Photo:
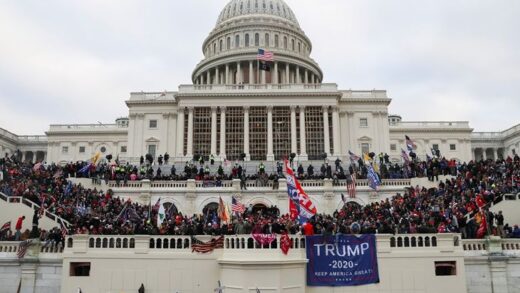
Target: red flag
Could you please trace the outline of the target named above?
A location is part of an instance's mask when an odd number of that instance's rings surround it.
[[[286,231],[282,235],[280,240],[281,244],[280,249],[281,247],[282,252],[286,255],[287,255],[292,243],[292,241],[289,237]]]
[[[479,208],[480,209],[486,205],[486,203],[483,198],[481,194],[478,194],[476,198],[476,203]]]
[[[478,239],[482,239],[487,233],[487,222],[485,214],[482,211],[481,213],[481,222],[479,227],[477,231],[477,235],[476,235]]]

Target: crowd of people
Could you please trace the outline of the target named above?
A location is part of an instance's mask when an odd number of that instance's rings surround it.
[[[229,221],[221,221],[216,210],[208,209],[199,214],[185,215],[172,208],[167,209],[164,222],[156,222],[160,204],[143,205],[116,197],[111,190],[88,189],[66,180],[70,176],[77,176],[83,165],[70,163],[64,166],[22,163],[15,158],[5,157],[0,160],[0,192],[8,196],[18,196],[26,198],[42,206],[35,214],[33,221],[46,211],[56,214],[67,222],[66,229],[68,234],[127,234],[210,235],[288,232],[292,234],[387,233],[461,233],[463,238],[481,238],[481,227],[485,227],[484,234],[493,234],[505,237],[520,237],[520,230],[517,225],[509,226],[501,213],[492,213],[488,208],[491,203],[501,200],[503,194],[520,192],[520,158],[516,156],[502,160],[473,161],[466,163],[453,163],[442,158],[425,162],[414,162],[412,166],[397,166],[391,171],[407,169],[410,175],[434,177],[439,174],[448,174],[455,177],[439,182],[437,188],[410,187],[404,192],[382,201],[364,206],[349,202],[331,215],[318,214],[304,223],[288,214],[280,214],[276,207],[265,209],[246,208],[244,212],[234,213]],[[126,167],[119,165],[102,164],[92,167],[93,174],[103,174],[111,179],[117,178],[117,174],[132,175],[138,166]],[[0,233],[0,240],[21,240],[30,237],[31,231],[21,231],[21,218],[16,221],[15,231],[8,229]],[[49,232],[41,229],[38,233],[42,239],[48,242],[58,243],[63,241],[63,229],[57,227]],[[363,175],[363,168],[352,164],[344,172],[340,162],[335,165],[339,173]],[[299,165],[295,170],[300,179],[312,178],[313,172],[301,172]],[[245,176],[236,169],[227,176]],[[266,170],[260,167],[257,176],[266,176]],[[326,177],[329,167],[319,173]],[[378,172],[384,173],[382,165]],[[274,176],[283,176],[283,169],[281,173]]]

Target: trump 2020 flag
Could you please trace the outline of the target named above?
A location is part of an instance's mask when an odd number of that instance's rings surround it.
[[[373,168],[369,163],[367,166],[368,174],[367,172],[367,177],[370,188],[375,189],[373,190],[378,190],[378,189],[381,184],[379,177]]]
[[[289,197],[299,208],[299,220],[302,224],[312,217],[317,213],[317,210],[310,198],[305,192],[301,186],[296,178],[288,160],[285,160],[284,163],[286,171],[286,176],[288,192]]]

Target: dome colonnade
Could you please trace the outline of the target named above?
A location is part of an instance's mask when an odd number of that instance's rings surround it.
[[[196,67],[192,75],[192,80],[195,85],[248,84],[312,84],[321,83],[323,74],[319,66],[310,56],[312,49],[312,44],[301,28],[292,11],[282,0],[233,0],[224,8],[219,17],[216,26],[205,40],[202,47],[204,58]],[[269,71],[258,70],[257,54],[260,47],[274,53],[275,59]]]

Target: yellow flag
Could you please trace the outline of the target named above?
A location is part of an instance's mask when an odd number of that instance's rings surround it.
[[[364,153],[364,155],[363,153],[364,161],[369,162],[370,161],[370,157],[369,157],[368,153]]]
[[[91,162],[92,160],[92,164],[96,165],[101,156],[101,154],[102,153],[98,152],[92,157]]]

